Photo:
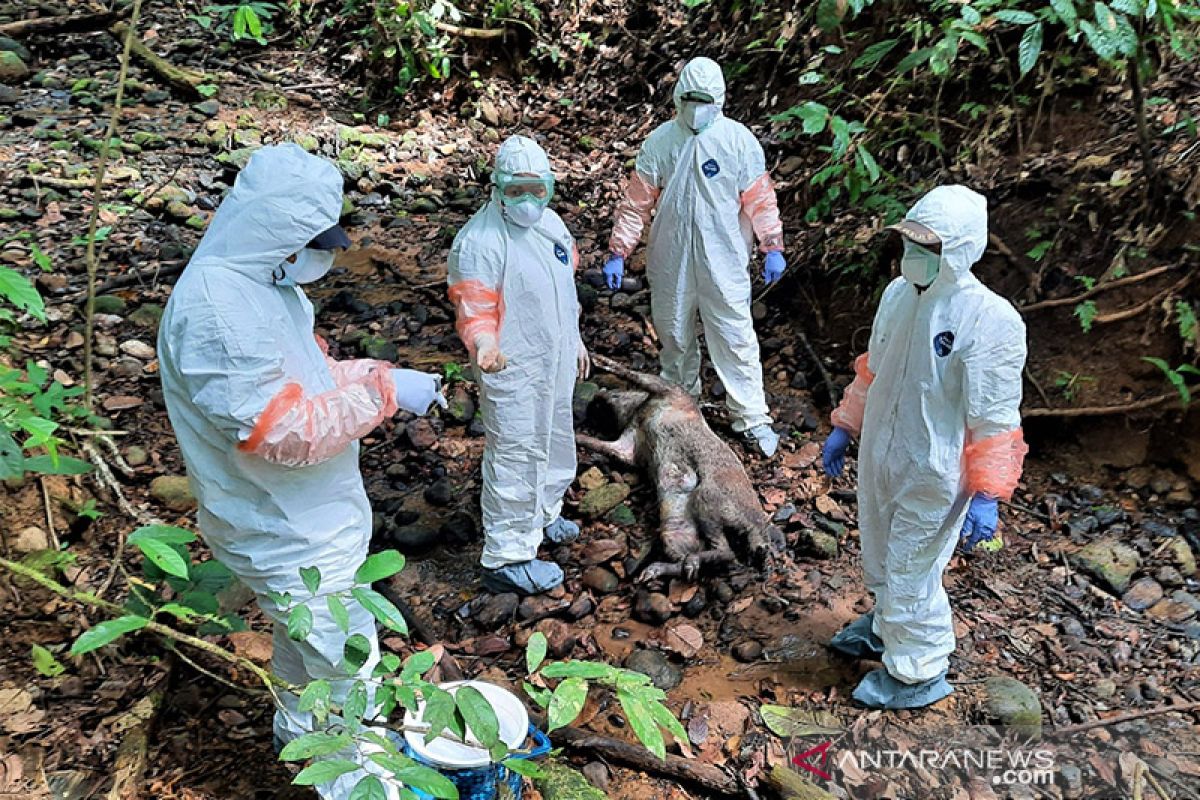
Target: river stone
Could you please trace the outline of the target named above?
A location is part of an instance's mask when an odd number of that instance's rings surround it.
[[[29,553],[48,549],[50,545],[49,537],[43,529],[35,526],[30,526],[19,531],[11,542],[12,549],[18,553]]]
[[[584,517],[593,518],[599,517],[610,511],[625,501],[630,493],[629,487],[622,483],[608,483],[591,490],[585,495],[579,506],[579,511]]]
[[[16,83],[26,78],[30,72],[24,61],[14,52],[6,50],[0,50],[0,82],[11,83]]]
[[[673,611],[670,601],[665,595],[657,592],[647,592],[643,591],[638,594],[634,607],[634,615],[636,619],[651,625],[660,625],[666,622],[671,618]]]
[[[1136,550],[1121,542],[1111,539],[1102,539],[1088,544],[1071,558],[1079,569],[1102,582],[1112,591],[1117,594],[1123,594],[1129,587],[1133,575],[1140,566],[1140,557]]]
[[[474,620],[483,628],[487,630],[497,630],[512,620],[517,611],[520,599],[516,593],[504,593],[493,595],[485,595],[481,597],[472,613]]]
[[[131,445],[124,450],[124,457],[127,464],[132,467],[138,467],[148,463],[148,453],[143,447],[135,445]]]
[[[125,354],[143,361],[152,361],[156,356],[156,351],[151,345],[136,339],[131,339],[121,343],[119,347],[120,351]]]
[[[163,306],[151,303],[147,303],[142,305],[131,314],[129,315],[128,320],[136,324],[143,326],[156,332],[164,312]]]
[[[120,315],[125,312],[127,305],[126,301],[118,295],[102,295],[96,297],[94,301],[94,309],[95,313]]]
[[[18,58],[27,63],[32,61],[32,55],[28,48],[18,41],[8,37],[0,36],[0,51],[6,51],[14,53]]]
[[[1167,561],[1178,569],[1180,573],[1187,577],[1194,576],[1198,570],[1194,554],[1186,540],[1181,537],[1176,537],[1169,540],[1164,553]]]
[[[607,800],[607,795],[602,791],[591,784],[583,774],[557,761],[548,761],[539,764],[541,776],[532,780],[544,800]]]
[[[1007,676],[992,676],[983,683],[984,701],[984,708],[988,716],[1001,724],[1012,728],[1022,737],[1039,738],[1042,730],[1041,706],[1037,695],[1031,689],[1021,682]]]
[[[1163,587],[1153,578],[1145,577],[1140,579],[1133,583],[1129,590],[1123,595],[1122,600],[1128,607],[1136,611],[1144,611],[1159,602],[1164,596]]]
[[[799,533],[798,542],[802,554],[821,560],[829,560],[834,559],[838,556],[839,550],[838,539],[831,534],[813,529],[804,529]]]
[[[629,669],[647,676],[655,686],[663,691],[670,691],[677,687],[681,684],[683,676],[682,671],[670,663],[662,653],[656,650],[637,649],[626,660],[624,666]]]
[[[220,112],[220,105],[218,101],[214,99],[210,99],[194,104],[192,107],[195,111],[209,118],[215,117]]]
[[[179,512],[186,512],[196,508],[196,500],[192,492],[187,478],[183,476],[164,475],[156,478],[150,484],[150,495],[169,509]]]
[[[616,591],[619,586],[619,579],[614,573],[604,567],[596,566],[584,571],[582,581],[585,586],[599,594],[609,594]]]

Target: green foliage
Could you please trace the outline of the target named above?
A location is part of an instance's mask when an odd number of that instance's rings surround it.
[[[54,678],[60,675],[65,671],[65,667],[60,663],[48,649],[39,644],[33,644],[31,650],[31,656],[34,666],[38,673],[46,677]]]
[[[466,380],[466,374],[462,365],[456,362],[448,362],[443,365],[443,372],[445,383],[449,385]]]
[[[1077,304],[1074,309],[1073,314],[1078,318],[1082,330],[1086,333],[1090,332],[1098,313],[1098,309],[1094,301],[1090,300],[1086,300]]]
[[[1191,364],[1184,364],[1174,368],[1170,367],[1169,363],[1160,358],[1152,357],[1143,357],[1142,360],[1159,368],[1163,373],[1168,382],[1173,386],[1179,395],[1182,407],[1186,408],[1190,405],[1192,394],[1185,375],[1200,376],[1200,369]]]
[[[233,41],[250,40],[262,45],[268,44],[265,35],[272,31],[271,21],[279,11],[277,3],[256,1],[233,4],[222,4],[206,6],[199,14],[191,15],[190,19],[207,30],[228,30],[228,35]]]
[[[1056,376],[1054,386],[1058,388],[1068,402],[1074,402],[1078,392],[1084,384],[1095,383],[1096,379],[1092,377],[1060,370]]]
[[[1194,307],[1191,303],[1183,300],[1178,300],[1175,305],[1175,312],[1179,335],[1183,342],[1186,349],[1196,351],[1200,329]]]

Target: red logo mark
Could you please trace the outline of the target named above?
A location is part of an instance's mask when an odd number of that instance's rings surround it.
[[[793,765],[809,771],[827,781],[831,779],[831,775],[822,769],[828,757],[828,751],[833,741],[827,741],[796,756],[792,760]],[[819,763],[810,763],[809,759],[818,754],[820,755]]]

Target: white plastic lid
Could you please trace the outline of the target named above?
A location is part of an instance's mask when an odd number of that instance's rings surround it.
[[[480,691],[493,708],[498,719],[500,739],[511,749],[521,748],[528,735],[529,720],[527,709],[516,695],[498,686],[480,681],[459,681],[442,684],[438,687],[454,695],[460,686],[469,685]],[[409,746],[419,758],[433,765],[453,769],[463,769],[487,766],[492,763],[489,752],[484,748],[454,741],[439,736],[426,745],[425,734],[417,731],[405,731],[405,737]],[[425,703],[421,700],[416,714],[405,712],[404,725],[422,724]]]

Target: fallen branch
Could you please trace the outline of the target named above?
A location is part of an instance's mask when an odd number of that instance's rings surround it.
[[[1123,405],[1070,408],[1031,408],[1022,410],[1022,418],[1040,418],[1057,417],[1061,418],[1116,415],[1125,414],[1152,408],[1177,398],[1178,394],[1167,394]]]
[[[1178,268],[1177,263],[1152,269],[1145,272],[1097,284],[1081,294],[1071,297],[1048,300],[1018,307],[1019,312],[1024,313],[1051,308],[1071,305],[1075,305],[1102,292],[1142,282]]]
[[[595,753],[604,759],[619,762],[635,768],[646,774],[658,775],[689,783],[715,793],[728,796],[740,795],[742,790],[738,780],[714,765],[689,760],[670,754],[661,761],[647,750],[610,737],[570,727],[555,729],[550,735],[552,742],[558,746]]]
[[[1185,712],[1200,709],[1200,701],[1180,705],[1162,706],[1135,712],[1131,712],[1062,728],[1055,729],[1052,734],[1074,734],[1100,727],[1116,724],[1172,712]]]
[[[168,666],[154,689],[134,705],[132,709],[117,720],[115,727],[126,730],[118,749],[113,770],[113,783],[105,800],[139,800],[144,784],[144,775],[148,760],[148,741],[163,704],[165,692],[159,687],[169,679],[172,662],[168,661]]]
[[[203,97],[196,87],[210,80],[206,74],[180,67],[153,52],[137,36],[132,36],[132,53],[155,73],[173,87],[192,97]],[[108,28],[109,33],[120,42],[129,34],[129,26],[124,23],[115,23]]]
[[[119,12],[104,12],[90,14],[64,15],[35,18],[0,24],[0,36],[18,39],[34,35],[87,32],[99,30],[109,26],[116,20],[120,19],[124,14]]]
[[[465,38],[484,39],[493,39],[502,37],[507,33],[507,28],[488,29],[458,26],[440,21],[435,23],[436,29],[440,31],[448,34]]]

